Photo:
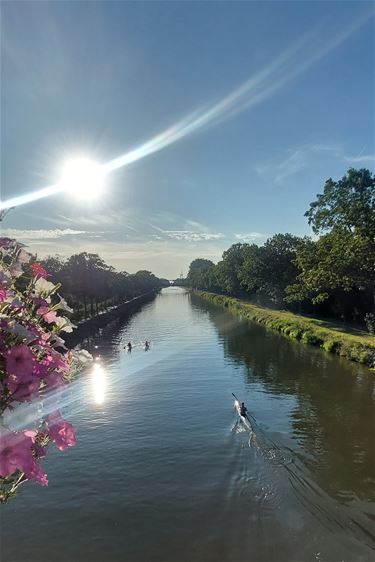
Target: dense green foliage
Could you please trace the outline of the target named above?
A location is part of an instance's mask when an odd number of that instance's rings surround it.
[[[325,182],[323,194],[317,194],[317,200],[310,204],[310,208],[305,214],[315,233],[317,234],[337,228],[374,238],[375,234],[375,178],[368,169],[357,170],[349,169],[346,175],[340,180],[336,182],[331,178]]]
[[[351,328],[346,328],[341,325],[314,318],[307,318],[288,311],[274,310],[239,300],[235,298],[201,291],[200,295],[213,303],[223,306],[235,314],[239,315],[243,318],[255,321],[292,339],[301,341],[303,343],[321,347],[324,351],[337,354],[350,360],[367,365],[371,368],[375,368],[375,338],[360,330]]]
[[[169,286],[169,280],[159,279],[150,272],[142,270],[134,274],[129,274],[125,272],[117,272],[113,267],[109,266],[96,254],[83,252],[72,256],[65,260],[58,257],[48,257],[42,262],[50,274],[50,280],[56,283],[62,283],[61,292],[73,309],[75,319],[86,318],[138,296],[158,288]]]
[[[236,244],[224,252],[222,259],[217,265],[208,260],[196,259],[192,263],[185,283],[193,288],[211,291],[253,300],[257,303],[307,314],[351,322],[364,326],[372,333],[375,329],[375,177],[366,169],[358,170],[350,169],[340,181],[327,180],[324,187],[323,194],[319,194],[305,214],[316,235],[321,235],[316,239],[296,237],[290,234],[278,234],[268,239],[262,247],[254,244]]]

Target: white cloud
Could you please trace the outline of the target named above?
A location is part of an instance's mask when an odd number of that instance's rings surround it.
[[[188,219],[185,220],[186,224],[191,228],[205,232],[209,231],[208,230],[208,227],[196,221]]]
[[[371,154],[367,155],[351,156],[346,156],[345,159],[347,162],[360,163],[370,162],[375,163],[375,155],[369,155]]]
[[[236,239],[245,242],[252,242],[266,239],[267,235],[262,233],[256,232],[252,232],[248,233],[236,233],[235,236]]]
[[[210,231],[209,227],[191,219],[187,219],[170,213],[160,213],[152,218],[153,222],[149,222],[148,226],[157,231],[158,236],[168,239],[181,240],[189,242],[197,242],[218,240],[226,237],[221,233],[214,233]],[[163,228],[154,223],[156,222],[164,226],[166,222],[170,223],[168,228]],[[178,228],[171,228],[172,224]]]
[[[286,178],[295,174],[306,167],[308,163],[308,151],[304,150],[297,150],[289,156],[286,160],[280,163],[277,167],[278,172],[275,178],[275,182],[279,182]]]
[[[335,144],[322,144],[316,143],[303,145],[295,149],[290,149],[286,151],[287,156],[281,161],[270,160],[267,162],[254,166],[254,169],[259,176],[268,178],[277,183],[283,183],[285,179],[289,178],[310,167],[314,166],[324,158],[332,159],[353,164],[360,163],[375,164],[375,155],[359,153],[356,157],[345,154],[345,150],[342,146]]]
[[[221,233],[211,233],[194,231],[184,230],[164,230],[163,232],[167,237],[178,240],[191,241],[203,241],[216,240],[224,238],[224,235]]]
[[[76,215],[69,217],[62,215],[58,215],[61,219],[77,226],[84,226],[82,227],[91,226],[104,226],[118,224],[123,224],[126,219],[126,214],[122,211],[118,211],[110,210],[107,212],[85,215]]]
[[[86,234],[86,231],[69,229],[40,229],[36,230],[16,229],[9,228],[7,229],[2,229],[2,234],[4,237],[13,238],[19,240],[40,240],[61,238],[66,236]]]

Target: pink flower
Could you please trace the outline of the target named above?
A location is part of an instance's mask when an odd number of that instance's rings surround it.
[[[25,378],[30,378],[32,374],[35,361],[34,355],[30,349],[27,345],[18,345],[20,346],[15,346],[6,352],[6,369],[9,375],[12,375],[20,379]]]
[[[4,302],[5,301],[11,296],[12,296],[12,292],[3,287],[1,287],[0,290],[0,302]]]
[[[50,348],[47,354],[40,361],[36,361],[34,365],[33,373],[47,382],[47,378],[51,384],[54,380],[54,386],[56,386],[55,382],[60,381],[59,385],[63,383],[63,374],[69,372],[69,361],[63,357],[60,353],[55,350]],[[51,375],[56,375],[52,378]]]
[[[33,454],[33,449],[35,441],[36,431],[26,431],[22,433],[6,431],[3,430],[0,435],[0,476],[5,477],[10,476],[18,470],[25,473],[26,478],[32,479],[43,485],[47,485],[48,481],[46,475],[37,463]]]
[[[30,400],[37,395],[40,385],[40,380],[34,377],[33,379],[21,380],[16,377],[17,376],[12,375],[8,377],[6,382],[8,389],[12,396],[12,399],[21,402],[25,401]]]
[[[36,306],[40,307],[43,306],[48,306],[48,302],[44,299],[39,297],[33,297],[33,300]]]
[[[38,308],[37,313],[40,316],[44,319],[44,321],[50,324],[55,322],[57,318],[57,316],[55,312],[50,310],[47,306],[43,306]]]
[[[61,354],[57,351],[52,349],[51,352],[52,363],[54,368],[62,371],[66,374],[69,370],[69,359]]]
[[[41,264],[36,262],[37,263],[33,263],[30,267],[31,267],[32,274],[34,277],[41,278],[46,278],[48,275],[47,271],[45,269]]]
[[[58,372],[54,371],[48,373],[47,374],[44,378],[44,380],[49,390],[54,389],[55,389],[64,385],[65,383],[62,374]]]
[[[12,348],[5,353],[6,364],[6,368],[8,376],[5,380],[6,385],[14,400],[21,401],[25,401],[30,399],[37,394],[40,384],[40,380],[33,376],[34,369],[37,363],[35,358],[30,349],[27,345],[20,345]]]
[[[48,370],[50,366],[50,362],[47,360],[44,360],[40,361],[36,361],[34,365],[33,372],[34,375],[40,378],[43,378],[48,375]]]
[[[0,238],[0,247],[3,247],[8,248],[10,245],[12,241],[11,239],[7,238]]]
[[[63,450],[68,447],[74,446],[76,443],[76,437],[74,427],[63,419],[59,411],[55,411],[46,418],[49,436],[59,450]]]
[[[33,445],[32,450],[35,457],[39,459],[40,458],[44,458],[46,455],[46,447],[41,446],[40,444],[35,442]]]

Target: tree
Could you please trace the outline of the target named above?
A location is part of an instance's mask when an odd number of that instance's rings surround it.
[[[240,270],[240,278],[242,283],[248,291],[265,295],[272,302],[278,306],[284,305],[285,290],[287,286],[295,281],[298,271],[295,261],[298,247],[303,243],[301,239],[290,234],[278,234],[268,239],[262,248],[255,245],[249,246],[246,251],[246,256],[243,265]]]
[[[367,169],[356,170],[351,168],[342,179],[336,182],[331,178],[326,181],[323,194],[317,194],[317,200],[310,204],[310,208],[305,214],[313,230],[317,234],[337,228],[372,238],[375,238],[375,176]]]
[[[310,204],[310,208],[305,214],[315,233],[328,233],[319,239],[315,246],[306,247],[297,259],[301,270],[297,285],[290,289],[290,298],[295,297],[299,290],[311,293],[313,302],[318,302],[328,298],[329,290],[337,290],[350,291],[355,289],[372,293],[372,305],[368,306],[375,311],[375,176],[367,169],[355,170],[351,168],[341,180],[335,182],[330,178],[325,184],[323,194],[317,194],[317,200]]]
[[[261,248],[255,244],[251,244],[246,247],[243,265],[239,268],[238,273],[239,281],[248,293],[256,293],[260,288],[262,284],[264,275],[264,266],[263,253]]]
[[[296,282],[287,288],[288,302],[305,300],[310,300],[315,304],[321,303],[329,298],[335,300],[341,316],[345,318],[348,314],[348,307],[341,293],[346,293],[360,291],[364,291],[368,294],[367,302],[370,303],[371,296],[375,291],[375,241],[341,228],[336,228],[315,242],[308,240],[297,250],[296,264],[300,271]],[[351,310],[357,305],[353,294]],[[367,299],[362,299],[365,303]]]
[[[199,258],[194,260],[190,263],[189,272],[187,277],[189,285],[194,288],[201,289],[208,289],[213,288],[214,284],[214,274],[215,266],[213,262],[206,259]]]
[[[65,265],[65,260],[57,255],[55,256],[48,256],[44,259],[41,262],[48,271],[49,273],[49,280],[55,281],[61,273]],[[60,281],[61,283],[61,278]]]
[[[243,290],[239,278],[239,272],[244,262],[246,251],[249,245],[247,244],[238,243],[233,245],[223,253],[223,259],[216,266],[215,270],[216,278],[219,288],[229,295],[240,295]]]
[[[52,271],[51,279],[63,284],[62,291],[64,296],[75,310],[76,319],[81,317],[80,307],[83,302],[84,315],[85,319],[90,311],[91,316],[98,314],[100,306],[105,309],[110,305],[117,305],[138,295],[160,287],[169,286],[168,280],[161,280],[148,271],[140,271],[131,275],[126,272],[116,272],[114,268],[106,264],[98,254],[82,253],[73,255],[65,261],[55,257],[47,257],[42,263]]]
[[[134,277],[135,283],[138,288],[140,294],[147,292],[153,289],[158,286],[157,279],[151,272],[145,270],[141,270],[132,276]]]

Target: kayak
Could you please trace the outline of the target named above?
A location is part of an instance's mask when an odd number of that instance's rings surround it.
[[[249,429],[252,431],[252,427],[250,421],[247,416],[242,416],[241,413],[241,404],[238,398],[232,393],[235,398],[234,406],[242,423]]]

